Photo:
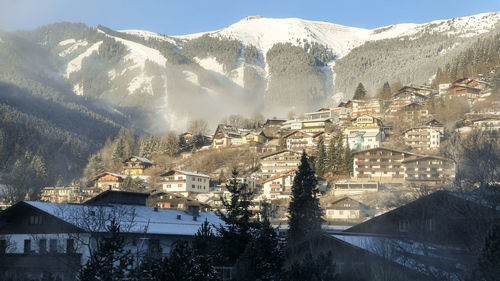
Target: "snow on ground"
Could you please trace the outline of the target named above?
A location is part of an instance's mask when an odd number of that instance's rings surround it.
[[[67,64],[66,70],[64,76],[69,79],[69,75],[73,72],[76,72],[80,70],[83,59],[89,56],[93,53],[98,51],[99,46],[101,45],[103,41],[98,41],[100,42],[95,43],[84,52],[72,60]]]
[[[165,71],[166,58],[157,50],[143,45],[138,43],[116,37],[106,34],[108,36],[120,42],[126,46],[128,52],[124,59],[126,61],[132,62],[133,64],[127,67],[124,71],[140,68],[140,74],[132,79],[128,85],[128,89],[130,94],[139,89],[143,89],[147,92],[153,94],[151,82],[153,78],[152,76],[148,76],[145,74],[144,67],[147,59],[148,60],[156,64],[162,69],[160,70]],[[117,75],[113,72],[108,75]]]
[[[119,30],[119,32],[123,32],[124,33],[141,37],[145,39],[155,39],[163,41],[166,41],[172,44],[176,45],[176,43],[173,39],[163,35],[154,32],[143,30],[137,30],[132,29],[128,30]]]
[[[244,66],[241,66],[233,70],[229,73],[227,77],[231,79],[234,83],[243,88],[244,86]]]
[[[130,82],[127,89],[128,89],[129,93],[129,94],[133,94],[136,90],[141,90],[144,92],[148,93],[153,94],[152,83],[151,84],[153,77],[151,76],[146,76],[143,70],[140,75],[134,77]]]
[[[218,62],[217,62],[216,58],[212,57],[208,57],[201,59],[197,57],[194,57],[194,61],[196,61],[199,65],[207,70],[209,70],[225,76],[223,65]]]
[[[82,83],[78,83],[74,85],[73,90],[76,94],[80,96],[83,95],[83,87]]]
[[[405,23],[382,27],[373,30],[340,25],[327,22],[311,21],[294,18],[284,18],[280,19],[270,18],[248,17],[221,30],[184,35],[174,37],[187,40],[197,38],[208,33],[214,36],[228,37],[239,40],[246,45],[251,44],[255,46],[265,54],[274,44],[287,42],[297,45],[297,40],[306,39],[310,42],[316,42],[327,46],[341,58],[354,48],[361,45],[367,41],[379,40],[414,35],[421,31],[438,32],[446,32],[450,35],[471,36],[490,31],[500,19],[500,13],[485,13],[476,15],[448,20],[439,20],[423,24]]]
[[[183,73],[185,77],[186,80],[196,85],[199,85],[199,83],[197,74],[194,73],[190,71],[183,71]]]
[[[69,44],[73,44],[77,41],[75,39],[71,38],[72,39],[67,39],[60,42],[59,43],[58,45],[60,46],[64,46]]]
[[[68,39],[60,42],[59,45],[62,46],[70,45],[70,44],[72,45],[62,51],[58,54],[60,57],[64,57],[78,49],[78,48],[87,46],[88,44],[89,43],[85,40],[82,40],[74,41],[74,39],[69,43],[67,43],[67,42],[62,45],[61,44],[61,43],[72,39]]]

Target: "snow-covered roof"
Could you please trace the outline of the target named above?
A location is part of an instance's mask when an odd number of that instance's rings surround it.
[[[144,163],[150,164],[152,165],[156,164],[154,162],[144,157],[137,156],[133,156],[128,159],[127,160],[128,162],[131,158],[135,158]]]
[[[443,249],[435,245],[415,241],[397,237],[388,237],[366,234],[352,234],[339,233],[330,235],[333,237],[349,244],[357,247],[388,260],[399,264],[403,266],[427,275],[446,275],[451,277],[455,277],[449,280],[458,280],[453,273],[451,268],[455,267],[455,270],[461,266],[456,258],[455,253],[450,249]],[[439,260],[443,262],[439,264],[439,269],[436,265],[435,260]]]
[[[177,210],[153,209],[146,206],[120,205],[95,206],[89,205],[23,201],[26,203],[60,219],[70,224],[89,232],[104,232],[113,217],[119,223],[121,232],[126,233],[158,234],[163,235],[194,235],[206,219],[212,224],[219,225],[223,223],[214,212],[200,212],[195,222],[192,216],[183,211]]]
[[[164,175],[171,174],[173,172],[175,172],[189,176],[193,176],[202,177],[210,178],[210,176],[204,174],[193,172],[186,171],[180,170],[171,170],[162,174],[161,176],[166,176]]]

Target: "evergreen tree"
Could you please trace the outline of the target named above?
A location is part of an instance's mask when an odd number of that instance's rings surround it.
[[[361,83],[359,83],[355,91],[353,98],[355,100],[361,100],[366,98],[367,92],[365,89],[364,85]]]
[[[343,159],[344,153],[343,142],[343,138],[341,130],[337,129],[335,133],[335,136],[331,138],[328,148],[327,155],[327,168],[332,174],[336,174],[344,170],[343,163],[344,165]]]
[[[120,228],[117,222],[113,219],[108,227],[108,231],[110,236],[99,241],[97,251],[92,254],[87,262],[81,270],[78,277],[79,281],[94,281],[98,280],[107,281],[124,280],[132,275],[132,269],[133,259],[130,250],[125,250],[124,247],[125,243],[124,238],[120,233]]]
[[[315,171],[318,176],[323,177],[325,173],[326,167],[326,154],[323,135],[321,136],[318,141],[316,148],[315,163]]]
[[[392,90],[389,83],[387,82],[386,81],[383,85],[383,86],[379,93],[378,98],[381,100],[390,100],[392,97]]]
[[[216,227],[218,234],[222,238],[218,240],[221,242],[220,249],[222,253],[225,264],[231,265],[241,256],[251,239],[251,234],[250,232],[254,225],[250,220],[252,214],[249,208],[251,204],[252,191],[249,191],[246,184],[239,184],[237,181],[238,172],[234,169],[232,173],[232,178],[227,188],[231,195],[229,199],[222,198],[222,202],[225,212],[217,211],[217,214],[225,224]]]
[[[276,231],[271,225],[269,218],[269,204],[263,202],[261,214],[262,219],[253,238],[250,249],[250,264],[251,274],[246,278],[253,280],[279,280],[280,275],[283,264],[282,252],[278,243],[278,239]]]
[[[350,175],[353,171],[353,156],[351,151],[349,147],[349,145],[346,145],[344,149],[344,158],[343,156],[344,171],[346,175]]]
[[[484,280],[489,281],[495,281],[500,280],[500,224],[493,224],[488,234],[483,248],[480,255],[479,260],[479,267],[480,273]]]
[[[137,192],[141,192],[144,190],[145,186],[145,184],[143,180],[139,178],[133,178],[129,176],[127,176],[124,180],[122,184],[121,189],[125,191]]]
[[[321,230],[322,217],[322,212],[319,206],[319,201],[317,197],[318,190],[317,187],[317,181],[312,170],[309,165],[305,151],[304,151],[301,158],[301,162],[293,182],[292,191],[292,198],[289,207],[289,240],[290,244],[299,242],[311,235],[315,234]]]

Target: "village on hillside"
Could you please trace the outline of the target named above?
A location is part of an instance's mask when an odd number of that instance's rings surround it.
[[[244,186],[251,196],[251,209],[255,214],[269,207],[270,223],[277,228],[279,237],[286,236],[294,182],[304,152],[315,175],[323,222],[322,227],[328,234],[307,242],[312,251],[333,250],[336,272],[362,268],[369,263],[371,272],[386,271],[402,278],[389,280],[456,280],[472,262],[469,245],[480,245],[490,223],[499,217],[498,207],[487,205],[488,200],[498,198],[498,192],[488,190],[486,199],[483,186],[475,186],[464,193],[449,189],[456,183],[458,163],[443,145],[453,137],[480,133],[495,134],[500,130],[500,101],[490,98],[493,94],[491,84],[475,78],[463,78],[449,84],[441,84],[438,91],[426,86],[403,86],[383,99],[363,96],[290,119],[269,118],[255,129],[238,128],[230,124],[219,124],[211,136],[197,136],[191,132],[182,133],[181,138],[188,143],[199,137],[204,145],[180,155],[175,163],[165,163],[139,155],[128,155],[119,169],[103,171],[93,176],[88,186],[62,186],[46,187],[41,190],[40,201],[20,201],[1,213],[0,223],[9,223],[15,218],[23,220],[36,230],[61,224],[60,234],[49,238],[32,239],[29,232],[6,239],[0,239],[0,252],[65,254],[65,269],[57,267],[58,257],[53,255],[45,259],[45,266],[64,280],[70,280],[79,267],[91,255],[85,250],[76,250],[83,240],[104,229],[97,222],[112,215],[123,218],[122,229],[131,245],[146,253],[161,256],[170,252],[179,238],[192,239],[204,222],[215,226],[222,222],[214,211],[225,211],[224,202],[231,199],[231,185]],[[250,155],[247,162],[231,159],[232,165],[211,169],[210,173],[185,168],[188,161],[198,161],[196,156],[209,153]],[[234,269],[229,267],[220,267],[221,280],[230,280]],[[17,261],[15,255],[4,255],[2,262],[13,267]],[[14,266],[9,272],[21,275]],[[461,105],[470,108],[466,114]],[[15,251],[9,245],[18,245]]]

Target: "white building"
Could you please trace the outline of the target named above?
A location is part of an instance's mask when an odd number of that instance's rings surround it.
[[[432,126],[428,125],[428,126],[413,127],[404,131],[404,138],[405,144],[415,149],[420,150],[439,150],[441,140],[444,134],[444,126]]]
[[[161,175],[162,179],[163,177],[162,184],[163,190],[166,192],[174,192],[182,194],[186,197],[192,193],[206,193],[210,192],[210,176],[199,173],[190,172],[179,170],[171,170]]]

